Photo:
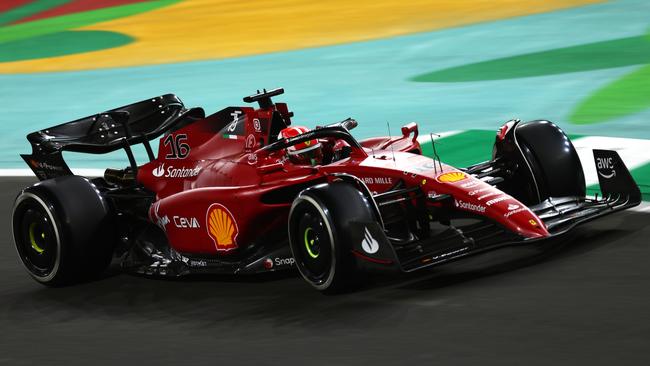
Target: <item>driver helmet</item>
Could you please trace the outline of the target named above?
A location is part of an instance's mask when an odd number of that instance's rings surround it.
[[[291,162],[295,164],[301,164],[320,165],[322,162],[322,154],[321,143],[316,139],[312,139],[290,146],[286,148],[286,154]],[[280,131],[278,139],[287,139],[309,132],[309,128],[302,126],[291,126],[293,127],[288,127]]]

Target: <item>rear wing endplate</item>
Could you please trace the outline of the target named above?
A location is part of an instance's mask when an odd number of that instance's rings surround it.
[[[187,117],[204,118],[204,111],[200,108],[186,109],[180,99],[171,93],[139,102],[34,132],[26,136],[32,147],[32,153],[20,155],[40,180],[48,179],[72,174],[62,156],[62,151],[68,151],[95,154],[104,154],[121,149],[125,150],[134,173],[138,168],[130,146],[140,143],[144,145],[150,161],[155,158],[149,141],[172,129]]]

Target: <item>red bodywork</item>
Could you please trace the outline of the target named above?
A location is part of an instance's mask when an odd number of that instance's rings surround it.
[[[272,119],[277,112],[289,121],[289,113],[285,104],[278,103],[267,109],[241,108],[228,108],[164,136],[160,141],[157,159],[140,167],[137,178],[146,188],[156,193],[158,199],[150,208],[150,219],[164,230],[172,247],[182,253],[234,255],[250,244],[264,245],[265,238],[286,234],[288,215],[293,199],[303,188],[325,181],[335,173],[345,173],[358,177],[374,193],[386,192],[402,179],[406,187],[419,186],[429,196],[448,194],[455,198],[450,202],[428,203],[434,205],[454,205],[456,209],[485,216],[525,238],[537,238],[550,236],[541,220],[523,204],[500,190],[449,165],[435,163],[432,159],[419,154],[421,150],[417,138],[417,125],[413,123],[402,127],[402,136],[393,138],[381,137],[360,141],[362,148],[352,148],[349,157],[323,166],[293,165],[281,152],[269,153],[259,149],[273,141]],[[336,149],[342,145],[340,141],[323,141],[324,148]]]

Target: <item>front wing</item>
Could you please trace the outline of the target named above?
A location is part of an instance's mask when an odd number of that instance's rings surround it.
[[[359,266],[368,269],[391,269],[409,272],[458,259],[467,256],[506,246],[529,244],[555,240],[569,232],[578,225],[637,205],[642,201],[639,189],[625,165],[616,152],[604,150],[593,150],[602,196],[588,197],[552,197],[538,204],[529,207],[543,223],[550,235],[543,238],[524,238],[506,229],[484,217],[465,225],[448,224],[444,230],[438,230],[435,235],[414,237],[410,240],[397,240],[387,237],[386,232],[381,226],[385,220],[380,223],[358,223],[357,237],[352,244],[352,252],[357,257]],[[413,189],[404,189],[401,194],[413,194]],[[431,201],[440,200],[440,197],[426,198]],[[450,196],[441,199],[452,199]]]

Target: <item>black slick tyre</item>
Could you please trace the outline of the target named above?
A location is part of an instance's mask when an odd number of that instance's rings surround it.
[[[39,283],[50,286],[62,286],[94,279],[106,270],[112,258],[114,243],[114,228],[108,204],[92,183],[85,178],[74,176],[66,176],[40,182],[23,190],[15,200],[12,216],[13,238],[20,260],[31,276]]]
[[[360,285],[360,274],[357,269],[351,246],[351,231],[355,229],[352,222],[366,222],[375,220],[370,204],[365,196],[353,185],[347,182],[338,181],[332,183],[321,184],[307,189],[300,193],[293,203],[289,216],[289,237],[290,247],[298,269],[304,279],[316,289],[327,294],[344,292]]]

